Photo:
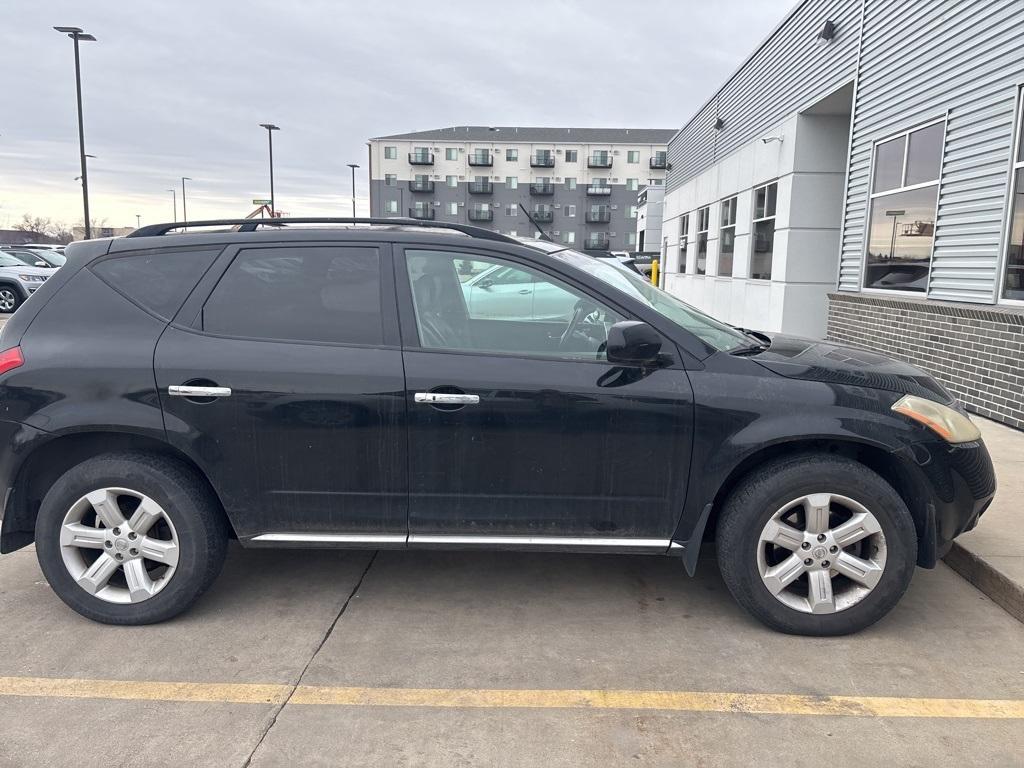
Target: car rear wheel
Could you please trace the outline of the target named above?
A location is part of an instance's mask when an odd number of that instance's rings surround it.
[[[8,286],[0,286],[0,313],[13,313],[21,303],[20,296],[16,290]]]
[[[210,585],[222,566],[226,548],[227,534],[223,514],[208,488],[186,466],[172,459],[144,454],[112,454],[87,460],[66,472],[43,498],[36,525],[36,548],[40,566],[53,589],[64,602],[87,618],[110,624],[146,624],[166,620],[189,607]]]
[[[828,455],[806,455],[773,462],[743,479],[724,505],[717,531],[718,558],[724,581],[739,603],[768,626],[784,632],[811,635],[841,635],[859,631],[881,618],[899,601],[910,582],[916,561],[917,543],[913,522],[905,503],[888,483],[873,471],[849,459]]]

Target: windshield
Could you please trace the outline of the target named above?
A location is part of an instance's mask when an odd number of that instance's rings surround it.
[[[597,259],[572,250],[561,250],[551,255],[588,273],[645,304],[666,318],[689,331],[715,349],[725,351],[751,346],[751,339],[741,332],[703,313],[653,285],[640,275],[611,263],[607,260]]]
[[[10,267],[15,266],[20,267],[25,266],[25,263],[10,254],[0,253],[0,267]]]

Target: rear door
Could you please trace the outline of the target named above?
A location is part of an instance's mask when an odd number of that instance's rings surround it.
[[[398,338],[390,248],[387,244],[279,243],[229,247],[159,341],[155,359],[156,378],[170,439],[200,463],[220,494],[240,538],[256,542],[339,543],[374,546],[404,545],[407,530],[407,476],[404,378]]]

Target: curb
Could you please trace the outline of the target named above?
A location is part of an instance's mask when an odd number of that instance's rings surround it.
[[[943,560],[946,564],[1020,622],[1024,623],[1024,585],[1014,582],[982,558],[955,542]]]

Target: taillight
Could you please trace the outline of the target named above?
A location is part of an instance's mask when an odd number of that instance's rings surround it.
[[[25,362],[20,347],[17,346],[0,352],[0,375],[19,367]]]

